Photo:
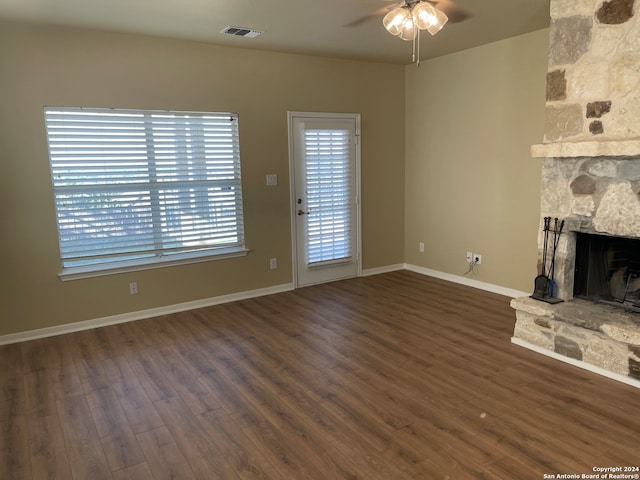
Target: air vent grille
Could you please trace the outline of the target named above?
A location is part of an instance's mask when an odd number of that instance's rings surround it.
[[[264,32],[242,27],[228,26],[219,33],[250,38],[254,38],[258,36]]]

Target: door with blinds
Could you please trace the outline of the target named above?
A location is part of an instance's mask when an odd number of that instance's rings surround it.
[[[330,114],[289,112],[291,187],[295,286],[304,286],[357,276],[360,272],[359,167],[359,114]]]

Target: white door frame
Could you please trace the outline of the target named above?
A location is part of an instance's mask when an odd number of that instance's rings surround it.
[[[298,269],[298,254],[297,233],[296,229],[298,218],[297,213],[295,180],[296,182],[295,166],[293,120],[296,118],[325,119],[350,119],[355,120],[356,128],[355,151],[355,166],[356,214],[357,218],[355,226],[356,234],[356,245],[357,277],[362,276],[361,205],[361,193],[360,189],[361,183],[361,127],[361,114],[351,113],[312,112],[288,111],[288,130],[290,197],[290,211],[293,277],[294,288],[299,288]]]

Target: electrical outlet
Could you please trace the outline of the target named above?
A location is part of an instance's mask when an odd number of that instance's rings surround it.
[[[425,249],[425,244],[423,242],[419,242],[419,252],[424,253]]]
[[[273,270],[277,269],[277,258],[270,258],[270,269]]]
[[[129,287],[130,295],[134,295],[138,294],[138,289],[137,282],[131,282],[130,284],[129,282]]]
[[[477,265],[481,265],[482,263],[482,256],[481,254],[473,253],[473,262]]]
[[[466,254],[466,259],[467,263],[471,263],[473,260],[473,252],[469,251],[467,251]]]
[[[267,174],[266,177],[266,185],[269,186],[276,186],[278,183],[278,179],[277,174]]]

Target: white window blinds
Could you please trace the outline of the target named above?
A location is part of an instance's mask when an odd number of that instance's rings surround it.
[[[220,253],[244,247],[238,128],[238,120],[236,114],[73,108],[45,108],[45,117],[59,238],[60,252],[64,269],[93,266],[99,269],[111,264],[143,264],[177,257]]]
[[[304,131],[305,153],[306,185],[307,204],[309,212],[307,224],[307,261],[308,265],[349,259],[352,255],[350,237],[352,216],[350,200],[350,192],[352,188],[352,172],[350,172],[350,159],[351,138],[348,130],[309,129]]]

